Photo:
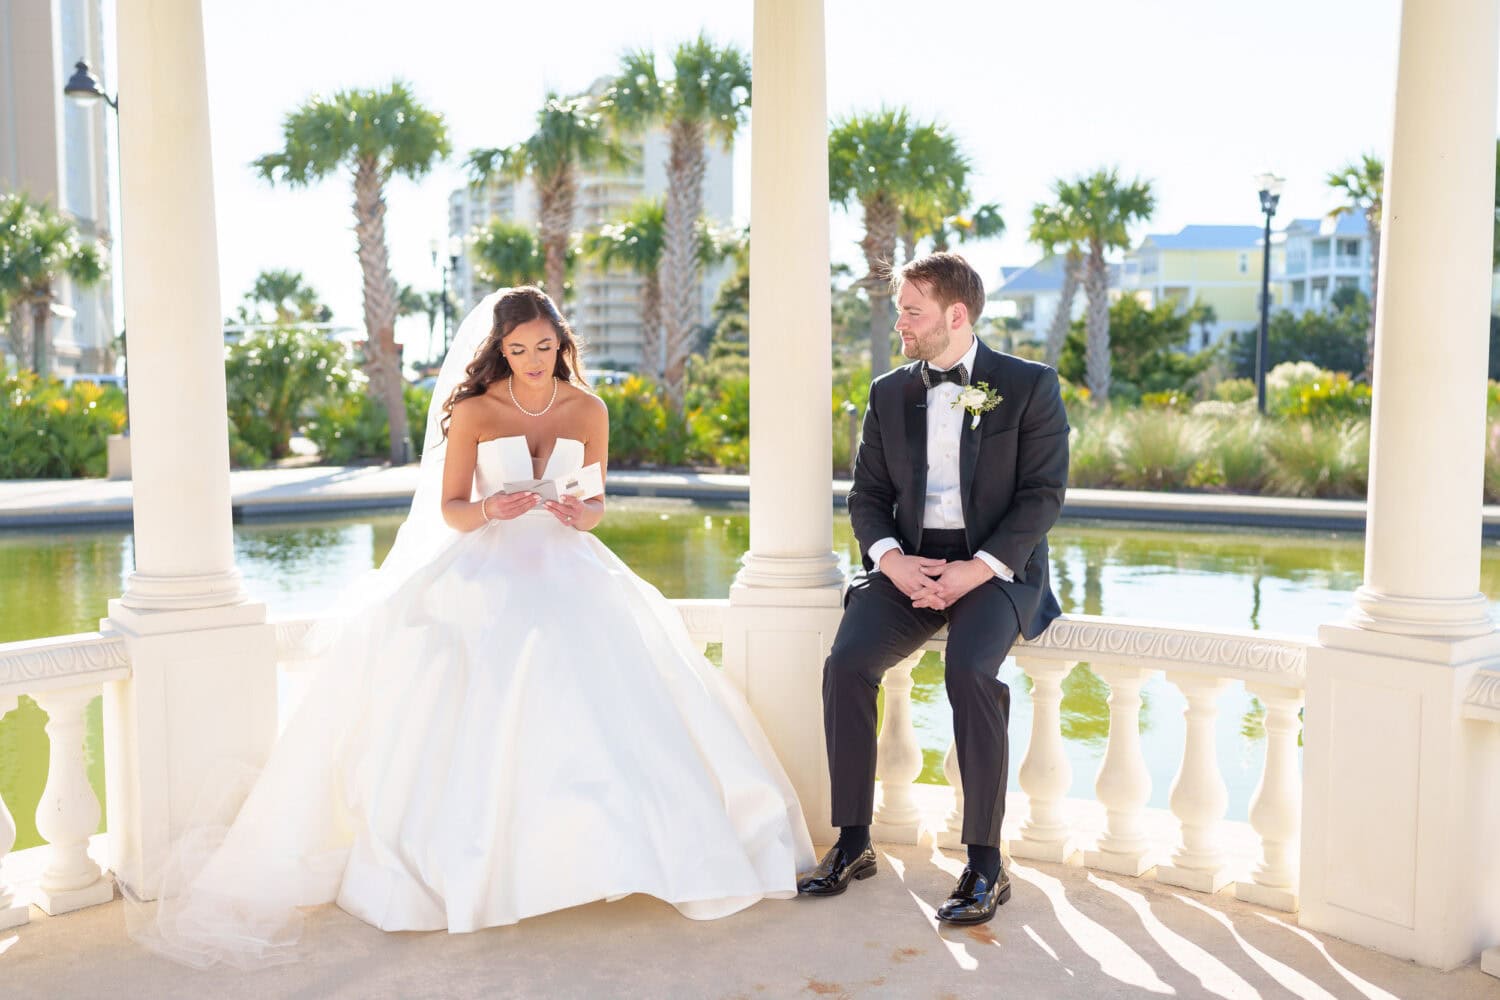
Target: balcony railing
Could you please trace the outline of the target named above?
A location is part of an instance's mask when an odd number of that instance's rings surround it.
[[[1028,806],[1020,834],[1006,845],[1013,857],[1059,862],[1073,861],[1114,873],[1140,877],[1154,867],[1156,880],[1201,892],[1217,892],[1230,882],[1222,826],[1228,803],[1214,724],[1219,699],[1233,684],[1241,684],[1266,707],[1262,773],[1248,812],[1259,846],[1259,864],[1234,893],[1259,905],[1290,911],[1297,909],[1301,779],[1298,751],[1308,640],[1252,633],[1221,632],[1087,616],[1064,616],[1036,641],[1017,644],[1015,659],[1032,683],[1032,726],[1018,778]],[[85,747],[87,708],[105,684],[131,677],[124,639],[98,632],[0,644],[0,717],[16,707],[19,694],[30,695],[48,716],[49,773],[36,816],[46,864],[35,883],[17,889],[6,882],[5,856],[14,842],[15,823],[0,799],[0,928],[27,922],[29,901],[52,915],[111,900],[114,886],[89,855],[89,838],[99,826],[100,805],[88,780]],[[957,760],[951,745],[944,766],[950,789],[915,786],[923,764],[911,713],[912,670],[924,650],[944,651],[943,634],[886,675],[884,719],[878,742],[879,803],[875,818],[877,836],[886,841],[916,843],[928,835],[944,846],[956,846],[964,812]],[[1073,779],[1059,720],[1063,680],[1084,661],[1109,687],[1109,739],[1094,783],[1097,800],[1105,812],[1104,830],[1091,845],[1062,806]],[[1179,830],[1170,863],[1157,865],[1144,820],[1152,786],[1140,743],[1141,685],[1161,672],[1186,698],[1186,733],[1169,802]],[[674,600],[694,645],[703,650],[723,640],[727,600]],[[1465,695],[1464,716],[1500,726],[1500,670],[1477,671]],[[278,661],[292,671],[308,656],[305,639],[314,621],[290,620],[276,623]],[[930,803],[933,794],[943,796],[937,824]],[[105,729],[106,746],[117,735]]]

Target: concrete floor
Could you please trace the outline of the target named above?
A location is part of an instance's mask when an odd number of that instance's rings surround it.
[[[1443,974],[1298,928],[1289,916],[1243,904],[1225,894],[1204,897],[1147,880],[1122,879],[1059,865],[1011,863],[1015,895],[990,925],[967,929],[939,927],[932,914],[962,867],[956,855],[920,847],[883,848],[879,877],[855,885],[844,897],[764,902],[728,919],[698,924],[650,897],[595,904],[469,935],[381,933],[331,906],[312,911],[302,962],[252,972],[184,969],[139,948],[125,935],[125,913],[120,901],[52,919],[35,912],[32,924],[0,934],[0,997],[11,998],[468,998],[472,997],[897,998],[1205,997],[1500,998],[1500,982],[1473,965]]]

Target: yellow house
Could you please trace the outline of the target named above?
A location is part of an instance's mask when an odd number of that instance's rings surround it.
[[[1171,300],[1186,308],[1196,301],[1212,308],[1214,321],[1195,325],[1189,347],[1195,352],[1234,332],[1251,329],[1258,325],[1262,269],[1262,228],[1254,225],[1188,225],[1175,234],[1150,234],[1123,257],[1120,284],[1122,293],[1135,295],[1148,305]],[[1273,306],[1279,299],[1274,284],[1271,291]],[[1273,241],[1273,253],[1279,252]]]

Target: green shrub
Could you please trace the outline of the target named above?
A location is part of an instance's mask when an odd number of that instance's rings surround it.
[[[1256,398],[1256,383],[1250,378],[1230,378],[1219,382],[1213,389],[1213,398],[1220,401],[1230,403],[1241,403],[1251,401]]]
[[[749,377],[729,377],[720,382],[717,395],[703,408],[691,412],[688,416],[693,440],[689,458],[696,463],[707,463],[736,473],[748,470],[749,430]]]
[[[1350,420],[1334,424],[1306,421],[1281,423],[1269,437],[1268,446],[1273,462],[1269,483],[1275,494],[1294,497],[1349,498],[1364,497],[1366,490],[1368,469],[1369,427],[1367,422]]]
[[[634,374],[619,385],[598,387],[597,392],[608,408],[610,420],[610,457],[612,464],[627,466],[641,465],[678,466],[685,464],[693,441],[693,430],[685,416],[666,402],[663,392],[650,381]]]
[[[1486,503],[1500,503],[1500,424],[1492,420],[1488,426],[1486,441],[1483,494]]]
[[[322,404],[306,427],[306,435],[318,449],[322,462],[329,464],[346,464],[357,461],[384,460],[389,456],[389,422],[384,405],[365,392],[348,391]],[[431,398],[430,390],[407,384],[403,389],[413,456],[420,459],[426,428],[426,417]]]
[[[1070,450],[1069,485],[1081,488],[1102,488],[1115,485],[1118,465],[1118,437],[1114,417],[1107,412],[1081,418],[1073,417],[1069,446]]]
[[[1235,492],[1255,493],[1261,491],[1270,475],[1272,463],[1266,447],[1267,429],[1264,421],[1248,416],[1242,416],[1236,419],[1216,420],[1208,433],[1207,446],[1190,485],[1201,487],[1216,487]]]
[[[348,388],[355,379],[346,347],[319,332],[299,327],[281,327],[249,333],[226,349],[225,367],[228,414],[231,430],[231,460],[238,465],[258,466],[289,456],[292,433],[322,404]]]
[[[101,387],[92,383],[79,383],[67,390],[56,378],[43,378],[30,371],[12,372],[0,365],[0,479],[102,477],[107,467],[107,436],[122,431],[127,421],[125,396],[118,389]]]
[[[1140,399],[1140,403],[1143,408],[1149,410],[1171,410],[1181,412],[1187,411],[1191,406],[1193,401],[1187,393],[1173,390],[1143,393]]]
[[[1294,400],[1281,411],[1283,415],[1296,419],[1368,419],[1371,413],[1372,393],[1369,385],[1353,382],[1345,373],[1335,373],[1328,379],[1301,386],[1297,391]]]
[[[1207,439],[1207,426],[1202,422],[1169,410],[1165,411],[1139,411],[1126,415],[1121,425],[1116,453],[1118,457],[1117,480],[1121,486],[1132,489],[1163,490],[1179,489],[1187,485],[1191,473],[1203,455]]]
[[[1333,373],[1309,362],[1301,361],[1280,363],[1268,372],[1266,377],[1267,409],[1269,413],[1280,416],[1289,414],[1299,403],[1303,389],[1321,383],[1327,383],[1333,379]]]

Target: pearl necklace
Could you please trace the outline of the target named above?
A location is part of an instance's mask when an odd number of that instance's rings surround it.
[[[524,414],[534,417],[539,417],[548,412],[555,401],[557,396],[559,381],[555,375],[553,379],[553,390],[548,404],[539,411],[530,411],[520,404],[514,392],[514,374],[507,382],[507,386],[514,405]]]

